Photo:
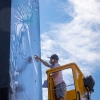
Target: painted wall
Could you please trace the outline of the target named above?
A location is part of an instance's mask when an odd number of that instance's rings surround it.
[[[41,72],[41,68],[40,61],[38,64],[37,62],[34,58],[34,55],[41,55],[40,52],[40,36],[39,17],[39,1],[37,0],[12,0],[11,8],[12,6],[11,13],[11,25],[10,50],[10,76],[11,80],[10,85],[11,88],[10,93],[11,93],[10,100],[42,100],[42,87]]]

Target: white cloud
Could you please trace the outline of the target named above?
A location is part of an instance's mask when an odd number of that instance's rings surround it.
[[[42,55],[43,57],[53,54],[51,53],[55,53],[59,54],[59,55],[61,59],[61,64],[64,64],[71,61],[73,62],[73,61],[77,62],[82,61],[86,62],[90,64],[91,63],[93,64],[97,62],[100,57],[100,39],[99,41],[100,37],[100,2],[93,0],[86,0],[82,1],[78,0],[69,0],[71,8],[73,8],[74,13],[73,20],[72,19],[69,23],[65,23],[55,24],[53,22],[52,28],[53,29],[49,31],[44,33],[41,35],[42,43],[41,45],[42,49]],[[62,10],[65,12],[69,12],[72,10],[67,10],[66,6],[63,7],[66,7]]]
[[[42,89],[43,93],[43,100],[47,100],[48,96],[47,88],[44,88]]]
[[[70,1],[65,3],[67,4],[61,4],[63,3],[59,4],[62,5],[61,8],[65,14],[69,14],[72,18],[73,19],[69,22],[62,23],[56,24],[57,23],[52,23],[51,28],[51,30],[41,34],[41,39],[42,41],[41,46],[42,54],[42,58],[47,59],[46,57],[51,55],[55,53],[59,55],[61,65],[68,63],[73,62],[77,63],[81,70],[86,74],[90,74],[95,72],[95,70],[100,70],[99,65],[100,67],[100,1],[96,0],[68,0]],[[68,82],[69,84],[69,81]]]

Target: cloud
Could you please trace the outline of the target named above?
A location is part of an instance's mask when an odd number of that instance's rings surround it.
[[[98,0],[86,0],[82,1],[78,0],[68,0],[70,1],[66,1],[66,3],[59,3],[60,6],[59,7],[60,11],[66,15],[67,18],[68,13],[72,20],[68,21],[67,20],[63,23],[54,23],[50,22],[51,26],[51,30],[48,31],[41,34],[41,39],[42,43],[41,44],[42,58],[45,58],[43,59],[48,60],[47,57],[52,55],[53,54],[58,54],[60,59],[59,62],[61,65],[66,64],[71,62],[75,62],[86,76],[88,74],[94,73],[97,71],[95,70],[100,70],[100,30],[100,1]],[[64,80],[69,80],[71,73],[65,73],[63,74],[69,76]],[[68,81],[68,84],[73,81],[71,80],[72,81]],[[44,67],[43,71],[47,70]],[[45,80],[46,76],[42,79]],[[47,98],[43,99],[46,100],[46,99]]]
[[[100,65],[99,61],[100,63],[99,57],[100,59],[100,2],[95,0],[86,0],[82,1],[78,0],[69,0],[70,5],[69,8],[74,8],[72,9],[67,9],[68,7],[68,5],[66,5],[62,7],[66,7],[62,9],[64,13],[69,13],[72,18],[73,19],[69,22],[56,24],[57,23],[52,23],[52,25],[51,30],[48,31],[42,34],[41,33],[41,37],[42,43],[41,42],[42,55],[44,58],[49,55],[49,56],[53,53],[57,53],[60,57],[60,62],[61,64],[65,64],[71,62],[75,62],[82,66],[82,67],[85,66],[94,65],[95,63],[95,66],[92,67],[94,71],[96,65],[99,64]],[[74,14],[70,14],[71,13],[69,12],[73,13]],[[89,70],[90,70],[89,66],[88,69]],[[92,73],[92,70],[91,71]]]
[[[43,100],[47,100],[48,96],[47,88],[44,88],[42,89],[43,93]]]

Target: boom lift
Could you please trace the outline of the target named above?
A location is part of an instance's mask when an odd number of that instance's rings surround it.
[[[56,68],[52,68],[52,69],[46,71],[48,80],[48,100],[57,100],[55,95],[54,90],[55,90],[54,87],[53,81],[51,75],[53,72],[57,72],[58,71],[67,69],[71,68],[72,70],[73,77],[75,89],[74,89],[67,91],[66,92],[66,100],[91,100],[91,96],[90,96],[93,91],[93,87],[95,83],[92,77],[93,76],[90,76],[86,78],[84,78],[84,76],[80,69],[78,67],[75,63],[69,63],[71,64],[67,64]]]

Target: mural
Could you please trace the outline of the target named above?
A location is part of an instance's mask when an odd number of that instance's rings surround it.
[[[12,0],[12,4],[11,19],[11,30],[10,55],[10,76],[11,80],[10,85],[11,88],[10,93],[11,95],[10,100],[42,100],[42,93],[41,71],[40,63],[37,63],[34,58],[34,54],[35,56],[36,54],[40,56],[40,38],[39,21],[39,4],[38,0],[18,0],[16,1]]]

